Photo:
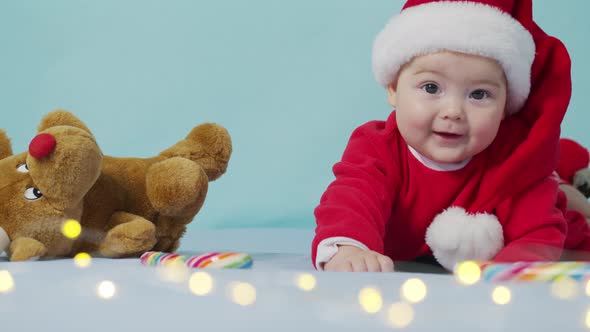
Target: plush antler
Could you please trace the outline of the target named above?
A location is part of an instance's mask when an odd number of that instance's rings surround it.
[[[5,131],[0,129],[0,159],[3,159],[12,155],[13,154],[11,146],[10,140],[6,134]]]
[[[57,126],[64,125],[75,127],[83,130],[89,133],[92,133],[89,129],[84,123],[71,113],[67,111],[63,110],[55,110],[55,111],[48,113],[42,120],[38,127],[38,132],[41,132],[48,128]]]

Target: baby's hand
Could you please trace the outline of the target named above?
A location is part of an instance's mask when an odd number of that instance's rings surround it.
[[[338,252],[325,264],[324,269],[326,271],[349,272],[392,272],[394,267],[393,261],[388,257],[373,251],[366,250],[353,246],[344,245],[338,247]]]

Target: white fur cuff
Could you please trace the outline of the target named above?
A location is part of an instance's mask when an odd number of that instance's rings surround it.
[[[369,250],[367,246],[360,242],[351,238],[345,237],[332,237],[323,240],[318,244],[315,265],[316,269],[320,271],[324,271],[324,265],[337,253],[339,245],[344,245],[355,246],[364,250]]]
[[[495,215],[484,213],[470,214],[460,207],[450,207],[435,217],[435,218],[427,230],[426,235],[426,242],[429,246],[438,262],[448,270],[452,270],[457,263],[467,260],[491,260],[503,247],[503,232],[502,227]]]

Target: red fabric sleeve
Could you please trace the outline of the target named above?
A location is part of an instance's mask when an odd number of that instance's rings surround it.
[[[364,244],[371,250],[383,253],[383,241],[386,221],[390,218],[394,192],[393,167],[391,155],[391,149],[383,138],[383,122],[376,121],[357,128],[352,135],[343,154],[342,160],[334,165],[333,170],[335,179],[328,187],[322,196],[319,205],[314,212],[317,224],[315,237],[312,243],[312,259],[315,266],[315,261],[318,244],[324,239],[339,236],[352,238]]]
[[[567,225],[564,215],[567,203],[565,196],[558,188],[558,182],[554,179],[549,177],[518,196],[501,204],[498,208],[497,213],[499,220],[503,221],[505,247],[495,256],[494,261],[504,262],[527,261],[555,261],[560,259],[564,245],[567,229]]]

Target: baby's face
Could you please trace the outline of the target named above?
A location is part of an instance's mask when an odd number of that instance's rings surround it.
[[[507,92],[506,81],[502,67],[494,60],[483,57],[451,52],[439,52],[415,58],[401,70],[396,83],[388,89],[389,102],[396,108],[396,120],[401,134],[409,145],[426,157],[441,163],[455,163],[470,158],[483,150],[491,144],[505,115]]]

